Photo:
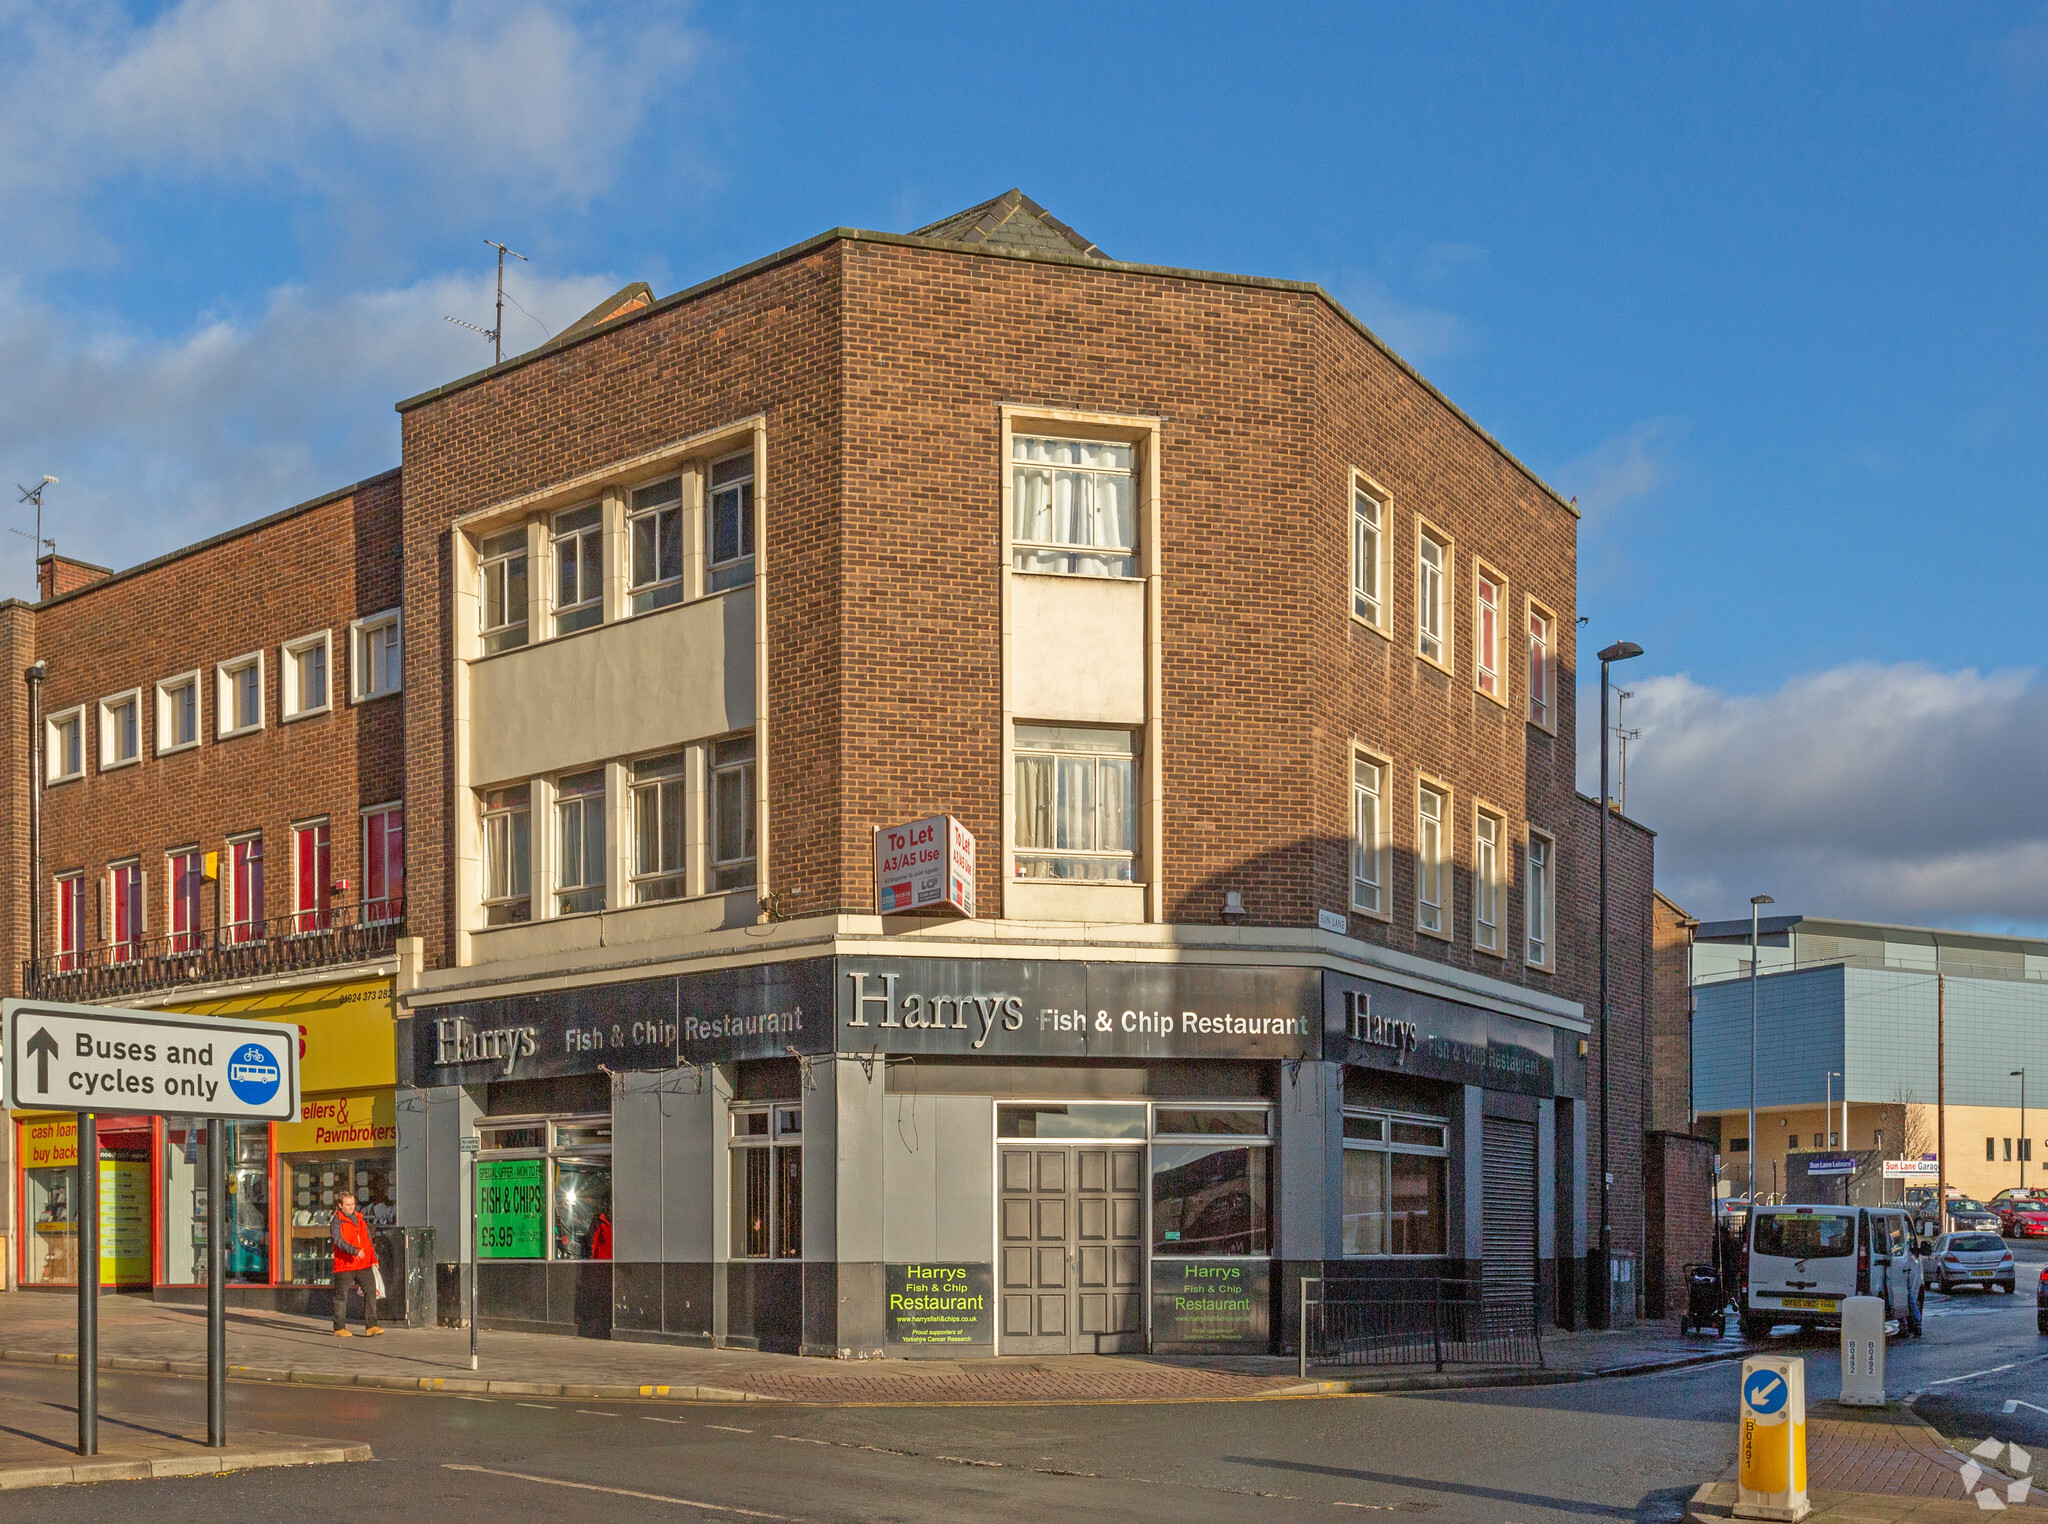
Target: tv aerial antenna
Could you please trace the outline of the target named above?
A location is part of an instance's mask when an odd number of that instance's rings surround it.
[[[495,327],[488,329],[444,314],[444,320],[478,333],[491,340],[494,346],[494,364],[502,363],[502,332],[503,324],[505,259],[507,255],[525,262],[530,262],[527,257],[498,242],[486,239],[486,245],[498,250],[496,296]]]
[[[42,522],[43,494],[48,487],[58,483],[58,477],[45,474],[37,486],[29,488],[16,484],[20,502],[32,504],[35,510],[35,529],[32,537],[25,531],[9,525],[10,532],[26,537],[31,537],[38,561],[45,550],[54,555],[55,545],[54,539],[45,539],[42,533]]]

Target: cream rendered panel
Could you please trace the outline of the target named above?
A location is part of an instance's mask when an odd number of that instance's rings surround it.
[[[555,854],[554,850],[557,834],[554,816],[556,792],[552,777],[534,777],[529,784],[530,832],[529,884],[531,921],[553,920],[557,915]]]
[[[471,663],[480,652],[480,618],[479,563],[474,540],[459,529],[451,529],[452,598],[449,649],[454,657],[450,679],[450,734],[454,805],[449,833],[456,905],[454,961],[458,967],[469,965],[472,957],[471,926],[475,918],[470,908],[480,904],[483,894],[482,836],[480,815],[475,803],[470,762],[472,716]]]
[[[1012,637],[1008,695],[1010,712],[1028,722],[1068,721],[1143,727],[1147,719],[1147,589],[1140,581],[1018,573],[1011,582]]]
[[[629,764],[615,760],[606,763],[606,817],[607,840],[605,904],[608,910],[617,910],[631,905],[632,835],[631,769]]]
[[[471,788],[648,753],[754,726],[757,690],[755,588],[746,588],[473,663],[469,672],[474,722],[468,752]]]
[[[610,623],[629,617],[630,547],[628,541],[627,516],[628,500],[624,489],[610,488],[603,495],[601,503],[603,558],[602,594],[603,621]]]
[[[756,732],[756,890],[764,922],[770,917],[776,899],[771,878],[771,819],[769,799],[770,753],[768,677],[770,673],[767,610],[769,564],[767,554],[768,455],[766,426],[765,420],[757,421],[753,430],[755,531],[755,574],[752,594],[755,652],[752,722]]]

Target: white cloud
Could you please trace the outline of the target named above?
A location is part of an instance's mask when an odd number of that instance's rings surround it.
[[[1633,681],[1625,721],[1643,734],[1630,748],[1628,813],[1656,830],[1659,885],[1695,915],[1712,918],[1742,915],[1751,894],[1770,893],[1784,912],[1955,927],[2040,927],[2048,918],[2048,816],[2039,803],[2048,784],[2048,689],[2030,672],[1940,672],[1919,664],[1853,664],[1795,678],[1774,693],[1735,697],[1678,675]],[[1581,697],[1581,776],[1589,793],[1598,791],[1597,689]]]
[[[51,310],[0,296],[0,461],[30,480],[44,471],[61,477],[46,499],[45,528],[66,555],[123,567],[398,464],[400,440],[393,402],[489,363],[488,341],[443,321],[444,315],[475,317],[489,314],[495,272],[448,276],[316,302],[298,287],[276,290],[252,319],[212,318],[170,341],[149,341],[114,323],[79,329]],[[621,283],[609,274],[525,281],[507,287],[554,332],[568,325]],[[33,596],[26,541],[0,545],[0,595]],[[543,327],[507,308],[508,351],[518,352],[544,340]]]
[[[1549,478],[1568,496],[1576,496],[1582,512],[1590,522],[1620,505],[1649,497],[1666,485],[1675,474],[1668,451],[1685,427],[1680,419],[1660,417],[1645,420],[1607,439],[1586,454],[1557,468]]]
[[[1480,336],[1470,323],[1450,310],[1405,301],[1395,296],[1384,282],[1371,277],[1355,276],[1339,283],[1334,291],[1340,302],[1413,366],[1419,366],[1476,348]]]

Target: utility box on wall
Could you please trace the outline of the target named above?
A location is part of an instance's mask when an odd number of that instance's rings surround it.
[[[1610,1251],[1608,1258],[1609,1329],[1632,1328],[1636,1322],[1638,1290],[1637,1262],[1634,1250],[1616,1249]]]

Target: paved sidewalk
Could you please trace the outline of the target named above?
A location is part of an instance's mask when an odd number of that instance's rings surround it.
[[[1291,1357],[1159,1357],[1142,1355],[838,1361],[766,1353],[483,1331],[481,1370],[471,1373],[467,1330],[390,1328],[378,1339],[335,1339],[324,1320],[251,1309],[229,1310],[230,1372],[245,1378],[416,1389],[572,1396],[834,1403],[1157,1401],[1236,1399],[1396,1388],[1571,1380],[1740,1355],[1740,1342],[1680,1337],[1672,1324],[1611,1333],[1560,1333],[1543,1341],[1547,1369],[1455,1368],[1440,1376],[1428,1369],[1313,1369],[1304,1384]],[[108,1295],[101,1303],[101,1361],[105,1367],[204,1374],[204,1309]],[[75,1303],[67,1296],[18,1292],[0,1299],[0,1359],[45,1361],[68,1359],[75,1354]]]

